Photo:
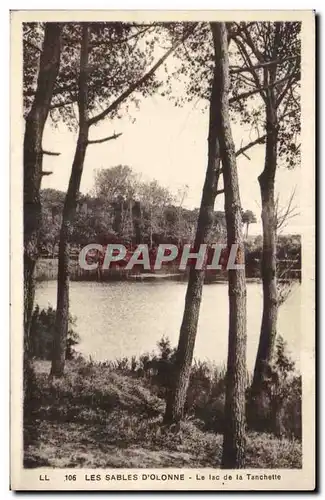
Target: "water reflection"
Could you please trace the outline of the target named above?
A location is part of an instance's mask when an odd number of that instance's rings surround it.
[[[77,330],[81,337],[81,342],[77,349],[86,357],[90,356],[96,360],[114,359],[126,356],[139,355],[155,348],[157,342],[164,335],[170,338],[173,345],[177,344],[183,311],[186,288],[186,283],[167,281],[162,282],[117,282],[109,283],[87,282],[70,282],[70,303],[71,313],[77,317]],[[218,365],[225,364],[227,355],[228,297],[226,284],[213,284],[204,286],[202,303],[195,352],[195,357],[216,362]],[[300,287],[297,285],[285,304],[281,306],[279,313],[278,331],[285,339],[293,357],[299,368],[300,345]],[[248,370],[252,369],[256,355],[261,317],[262,296],[260,284],[250,282],[247,286],[247,331],[248,337],[247,356]],[[56,281],[40,282],[36,292],[36,301],[42,308],[50,304],[56,308]]]

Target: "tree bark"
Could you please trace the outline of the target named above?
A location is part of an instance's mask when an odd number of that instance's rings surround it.
[[[267,134],[266,143],[265,163],[263,172],[258,178],[260,186],[262,207],[263,246],[261,271],[263,287],[263,311],[259,343],[254,372],[252,387],[252,396],[256,397],[260,392],[263,384],[263,380],[266,375],[273,356],[276,336],[278,304],[277,299],[276,268],[276,216],[274,195],[275,177],[277,162],[277,149],[278,135],[276,106],[274,93],[270,91],[266,111],[266,130]]]
[[[52,357],[51,376],[56,377],[61,377],[64,372],[69,314],[69,261],[70,247],[69,242],[77,205],[77,198],[79,192],[84,163],[88,142],[89,131],[88,112],[88,87],[87,80],[89,48],[89,27],[85,22],[82,26],[82,35],[80,57],[79,89],[78,98],[79,120],[79,130],[77,143],[67,192],[63,209],[62,224],[60,233],[58,275],[57,304],[55,327],[55,333]]]
[[[222,468],[243,468],[245,464],[245,401],[246,379],[246,291],[245,268],[228,270],[229,320],[228,349],[226,384],[225,419],[225,424],[222,463]],[[227,31],[225,23],[211,23],[215,52],[215,62],[219,80],[217,99],[217,118],[224,185],[225,210],[227,233],[227,243],[229,250],[233,244],[238,244],[237,263],[244,264],[244,250],[242,230],[242,213],[237,171],[235,148],[232,136],[229,112],[229,89],[230,85]]]
[[[39,238],[41,222],[41,210],[40,189],[42,177],[42,168],[43,160],[42,141],[45,124],[48,116],[55,83],[59,71],[61,48],[61,28],[59,23],[45,23],[44,41],[40,61],[36,92],[31,109],[26,119],[24,142],[24,363],[25,373],[29,372],[29,335],[34,302],[35,288],[34,272],[39,253]],[[27,381],[24,376],[24,395]]]
[[[197,270],[191,265],[187,290],[185,301],[185,305],[175,363],[174,385],[167,397],[164,423],[168,424],[177,423],[182,419],[185,405],[197,330],[202,295],[202,291],[205,273],[204,269]],[[199,250],[200,245],[207,241],[207,237],[212,227],[213,223],[214,206],[217,193],[218,182],[220,173],[220,167],[219,146],[217,138],[217,127],[216,123],[217,107],[217,97],[218,75],[215,69],[210,102],[209,130],[208,143],[208,161],[199,214],[194,245],[195,251]]]

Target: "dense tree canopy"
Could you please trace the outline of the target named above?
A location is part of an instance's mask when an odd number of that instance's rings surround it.
[[[141,212],[141,220],[142,242],[153,243],[169,242],[177,244],[192,242],[198,215],[198,209],[188,209],[183,206],[185,200],[174,194],[154,180],[145,182],[139,180],[130,167],[120,165],[106,169],[101,169],[95,172],[95,178],[94,187],[91,193],[87,195],[79,194],[76,216],[73,227],[71,243],[79,247],[92,242],[106,243],[114,240],[118,237],[126,243],[131,244],[135,242],[135,237],[132,216],[132,204],[136,201],[140,202]],[[43,252],[51,254],[56,253],[60,235],[60,231],[64,201],[64,192],[52,189],[43,189],[41,193],[43,212],[42,218],[41,241]],[[225,218],[223,212],[218,211],[214,213],[215,220],[213,230],[210,235],[211,243],[225,241]]]
[[[136,83],[140,81],[148,71],[160,60],[162,65],[167,57],[176,50],[179,44],[192,33],[194,26],[190,23],[160,23],[140,24],[120,22],[95,22],[87,23],[90,28],[89,61],[87,73],[88,77],[88,103],[90,118],[94,123],[100,118],[127,115],[131,104],[138,106],[141,97],[151,95],[165,84],[165,91],[169,86],[171,76],[166,75],[164,82],[154,72],[128,95],[128,100],[119,98]],[[78,121],[77,113],[79,57],[81,33],[83,23],[62,23],[62,62],[54,90],[50,114],[53,125],[63,121],[75,130]],[[24,108],[27,113],[35,91],[39,59],[44,35],[44,23],[23,23],[24,72]],[[159,51],[160,59],[156,56],[159,45],[166,47],[164,51]],[[120,104],[115,105],[118,99]]]

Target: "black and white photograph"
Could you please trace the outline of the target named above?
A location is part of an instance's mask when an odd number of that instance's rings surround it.
[[[314,295],[315,235],[315,101],[315,14],[311,11],[238,11],[182,12],[54,11],[16,11],[11,14],[12,79],[11,88],[11,240],[12,324],[11,328],[12,490],[96,489],[101,490],[291,490],[315,488],[315,299]]]

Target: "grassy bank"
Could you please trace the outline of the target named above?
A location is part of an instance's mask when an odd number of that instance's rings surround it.
[[[50,381],[48,377],[50,366],[48,361],[35,361],[36,376],[31,421],[25,423],[25,450],[24,463],[25,467],[79,467],[99,468],[120,467],[210,467],[219,468],[222,450],[222,434],[207,430],[202,421],[196,417],[187,418],[179,428],[165,428],[162,424],[164,401],[146,379],[133,376],[126,370],[109,363],[98,364],[79,359],[67,362],[65,377],[61,380]],[[301,442],[296,439],[283,437],[278,438],[270,434],[249,431],[248,435],[247,450],[247,468],[301,468]]]

